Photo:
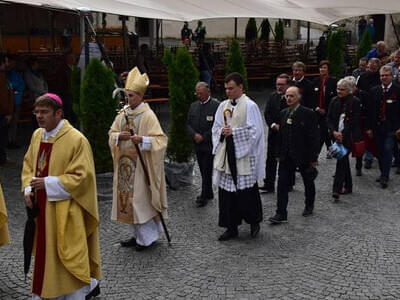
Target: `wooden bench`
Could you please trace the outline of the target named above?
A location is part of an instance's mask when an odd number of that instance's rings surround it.
[[[168,103],[169,99],[170,98],[163,97],[159,97],[161,98],[150,98],[144,99],[144,102],[149,103],[154,110],[155,114],[158,115],[161,111],[161,104],[164,103]]]

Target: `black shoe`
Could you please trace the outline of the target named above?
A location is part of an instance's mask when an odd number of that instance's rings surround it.
[[[279,213],[275,214],[274,216],[269,218],[269,221],[274,224],[288,223],[287,222],[287,217],[286,217],[281,214],[277,214]]]
[[[307,216],[311,216],[313,213],[313,209],[309,209],[305,208],[302,214],[302,216],[307,217]]]
[[[364,168],[367,169],[371,169],[372,163],[371,161],[365,161],[364,164]]]
[[[221,241],[226,241],[237,237],[238,235],[238,231],[232,230],[227,229],[221,236],[219,236],[218,240]]]
[[[334,197],[335,202],[339,200],[340,194],[336,192],[332,193],[332,195],[333,199]]]
[[[152,247],[155,243],[154,241],[153,243],[147,246],[145,246],[137,244],[135,246],[135,250],[138,252],[140,252],[148,249]]]
[[[396,172],[396,174],[400,174],[400,167],[397,167]]]
[[[198,201],[196,201],[196,207],[198,207],[198,208],[206,206],[208,201],[207,199],[201,199]]]
[[[272,189],[266,185],[263,186],[259,187],[260,192],[263,193],[273,193],[275,192],[273,187]]]
[[[288,192],[292,192],[294,189],[294,187],[293,186],[289,186],[288,188]]]
[[[131,239],[123,241],[120,242],[121,247],[133,247],[137,245],[136,240],[136,239],[132,237]]]
[[[96,297],[100,294],[100,290],[99,285],[98,283],[95,288],[91,291],[90,292],[90,293],[86,295],[85,300],[91,299]]]
[[[357,169],[356,172],[356,176],[362,176],[362,170],[361,169]]]
[[[388,180],[385,178],[381,178],[380,183],[380,184],[383,189],[387,188],[388,184]]]
[[[377,177],[379,178],[376,178],[375,182],[380,182],[381,181],[381,177]]]
[[[254,238],[257,236],[260,230],[260,226],[259,223],[255,223],[257,224],[252,224],[250,225],[250,229],[251,237]]]

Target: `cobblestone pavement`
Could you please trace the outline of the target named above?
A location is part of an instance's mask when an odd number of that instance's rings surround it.
[[[101,220],[100,230],[103,276],[100,299],[325,299],[400,299],[400,262],[399,187],[400,175],[393,174],[387,190],[380,189],[375,181],[378,174],[376,161],[371,170],[365,170],[362,177],[353,177],[354,185],[353,194],[344,196],[335,204],[331,199],[331,189],[335,162],[322,155],[319,166],[320,175],[317,179],[317,196],[314,215],[306,218],[301,216],[304,198],[300,175],[293,192],[289,195],[289,224],[270,226],[267,220],[275,211],[275,195],[262,195],[264,218],[259,236],[254,239],[250,238],[248,224],[241,225],[239,239],[218,243],[217,238],[224,230],[217,227],[218,206],[216,199],[204,208],[195,208],[194,200],[199,191],[199,173],[196,167],[193,185],[176,191],[168,190],[169,212],[168,224],[172,238],[172,246],[168,247],[164,236],[152,249],[140,253],[119,246],[119,241],[129,237],[127,226],[110,221],[111,203],[109,197],[103,196],[99,204]],[[25,283],[23,272],[22,237],[25,215],[24,205],[19,193],[19,170],[0,169],[9,215],[9,225],[12,244],[0,248],[0,299],[27,299],[29,295],[29,284]],[[20,159],[24,150],[11,152],[11,158]]]

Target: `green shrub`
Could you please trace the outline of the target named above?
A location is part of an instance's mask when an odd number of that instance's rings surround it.
[[[169,93],[170,120],[169,131],[169,137],[167,151],[168,158],[179,163],[188,162],[192,156],[193,152],[193,145],[186,131],[186,125],[188,111],[192,102],[196,101],[195,90],[196,83],[198,82],[199,74],[191,56],[186,48],[178,48],[175,55],[168,49],[164,50],[163,62],[168,71]]]
[[[344,74],[342,73],[344,72],[343,65],[344,61],[345,43],[344,33],[343,30],[332,31],[328,36],[327,43],[327,58],[330,63],[330,74],[337,78],[342,78]]]
[[[244,90],[246,91],[248,90],[247,71],[244,62],[244,58],[243,58],[239,42],[236,40],[232,40],[231,45],[230,43],[229,53],[226,64],[225,70],[225,74],[227,75],[233,72],[237,72],[239,73],[243,76],[244,82]]]
[[[108,144],[108,132],[116,114],[116,110],[118,106],[117,101],[112,98],[112,93],[114,89],[114,77],[113,72],[106,67],[97,59],[92,59],[86,70],[81,88],[80,100],[80,115],[84,133],[91,145],[93,150],[96,172],[101,173],[111,171],[113,164]]]
[[[80,98],[81,78],[81,71],[79,67],[74,66],[72,71],[71,80],[72,100],[72,108],[75,115],[79,123],[81,121],[80,110]]]
[[[363,57],[365,57],[369,50],[371,50],[373,42],[372,37],[369,30],[365,30],[361,38],[361,39],[357,52],[355,59],[354,65],[357,66],[358,66],[359,60],[360,59]]]
[[[269,41],[270,29],[270,24],[268,19],[266,18],[262,20],[261,27],[261,33],[260,40],[267,41]]]
[[[248,22],[246,26],[245,33],[245,39],[246,43],[253,41],[257,39],[257,27],[255,18],[249,18]]]
[[[280,18],[279,21],[275,23],[275,42],[282,42],[284,39],[284,27],[283,22]]]

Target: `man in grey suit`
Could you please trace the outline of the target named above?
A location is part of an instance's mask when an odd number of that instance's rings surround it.
[[[193,141],[198,163],[202,178],[202,189],[201,193],[196,200],[197,207],[202,207],[207,204],[208,200],[213,199],[212,180],[213,161],[211,131],[214,121],[214,116],[219,105],[219,101],[211,97],[208,85],[204,82],[198,82],[196,86],[196,94],[199,100],[191,104],[188,114],[187,125],[187,130],[190,137]]]

